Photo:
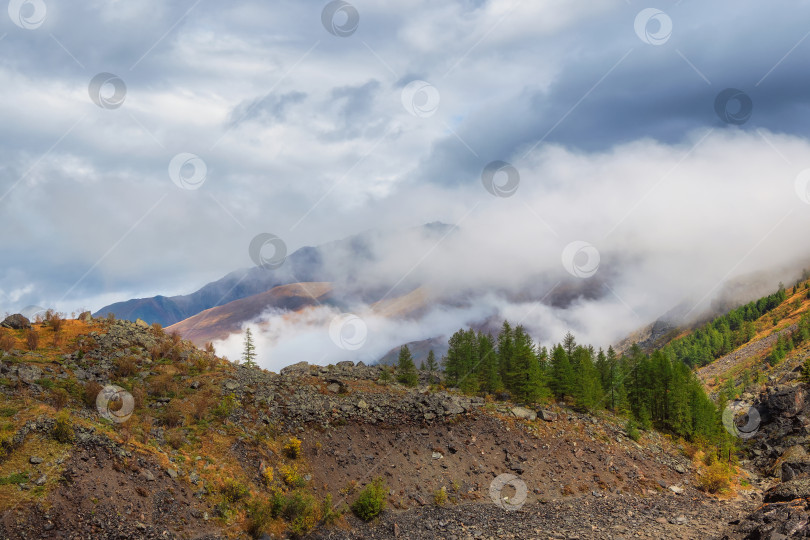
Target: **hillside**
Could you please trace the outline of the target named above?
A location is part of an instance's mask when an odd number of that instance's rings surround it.
[[[641,534],[653,538],[717,537],[727,522],[755,507],[758,490],[739,486],[720,500],[695,489],[704,473],[699,449],[649,430],[633,441],[623,419],[606,412],[584,414],[552,402],[537,410],[427,386],[427,373],[415,389],[386,381],[385,368],[344,363],[323,367],[297,363],[278,374],[225,362],[160,329],[123,321],[97,320],[84,313],[80,320],[53,320],[25,329],[0,329],[0,437],[0,537],[33,538],[68,536],[102,538],[239,538],[307,534],[315,538],[430,538],[578,536],[601,538]],[[376,477],[386,486],[379,496],[387,504],[379,517],[367,524],[349,510]],[[112,384],[120,386],[119,401],[102,389]]]
[[[227,338],[231,333],[240,332],[243,325],[258,318],[261,314],[272,310],[297,311],[312,306],[331,303],[332,284],[315,282],[316,283],[297,283],[275,287],[270,290],[209,309],[166,328],[167,332],[176,332],[184,338],[200,346],[206,343]]]

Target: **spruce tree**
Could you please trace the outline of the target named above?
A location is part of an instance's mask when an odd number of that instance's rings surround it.
[[[411,387],[418,385],[418,374],[409,349],[407,345],[403,345],[400,350],[398,358],[397,373],[397,381]]]
[[[513,332],[511,326],[508,321],[504,321],[500,332],[497,339],[499,372],[502,384],[508,389],[513,385],[511,379],[514,370],[513,363],[514,348],[513,339]]]
[[[574,373],[565,350],[562,345],[558,345],[553,348],[551,359],[551,371],[550,382],[551,388],[556,396],[560,398],[573,395],[574,387]]]
[[[242,358],[244,364],[248,367],[256,367],[255,357],[256,359],[255,347],[252,336],[251,329],[247,328],[245,332],[244,347]]]
[[[478,353],[479,357],[478,368],[479,387],[480,391],[492,394],[501,390],[503,386],[500,378],[498,357],[492,337],[488,334],[479,331],[477,336],[478,344]]]

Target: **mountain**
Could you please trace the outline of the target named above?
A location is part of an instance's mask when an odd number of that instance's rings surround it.
[[[332,286],[328,283],[315,282],[313,283],[297,283],[275,287],[268,291],[230,302],[204,311],[166,328],[167,332],[176,332],[186,339],[199,346],[212,341],[224,339],[232,333],[239,332],[245,322],[253,320],[269,310],[297,311],[312,306],[331,303]]]
[[[164,326],[169,326],[211,308],[267,291],[281,285],[305,282],[330,282],[341,297],[348,299],[355,297],[371,302],[379,300],[396,284],[398,289],[391,291],[395,296],[419,286],[405,279],[402,283],[389,283],[382,279],[365,279],[378,260],[376,255],[383,246],[407,245],[406,239],[414,236],[435,241],[452,232],[453,226],[438,222],[433,222],[417,228],[398,231],[374,230],[315,247],[302,247],[288,256],[281,267],[272,270],[255,267],[236,270],[190,294],[169,297],[159,296],[117,302],[99,309],[93,316],[102,317],[112,312],[117,318],[134,321],[140,318],[150,324],[156,322]],[[405,275],[408,268],[394,269]]]

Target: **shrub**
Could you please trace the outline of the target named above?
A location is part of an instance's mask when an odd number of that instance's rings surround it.
[[[137,372],[137,363],[135,358],[131,356],[120,358],[116,361],[116,373],[121,377],[129,377],[133,375]]]
[[[273,483],[274,477],[274,469],[270,466],[266,466],[262,471],[262,479],[267,486],[269,486]]]
[[[53,439],[61,443],[67,443],[73,441],[73,427],[69,417],[66,411],[62,411],[57,415],[51,435]]]
[[[95,381],[87,381],[84,385],[83,395],[86,406],[91,408],[95,408],[96,404],[96,399],[99,393],[103,388],[100,384]]]
[[[727,489],[730,485],[730,481],[731,473],[729,468],[721,462],[715,462],[707,468],[701,476],[697,480],[697,487],[702,490],[713,494]]]
[[[236,397],[232,394],[228,394],[230,395],[225,396],[221,402],[214,408],[213,413],[215,417],[222,419],[227,418],[231,414],[233,410],[236,406]]]
[[[0,329],[0,350],[7,352],[12,351],[15,347],[15,339],[8,330],[4,329]]]
[[[176,450],[180,448],[186,442],[185,438],[183,434],[180,430],[173,430],[167,432],[165,436],[165,440],[172,448]]]
[[[273,512],[273,506],[271,502],[259,499],[254,499],[249,504],[247,510],[247,517],[246,530],[250,536],[257,539],[265,534],[274,517]]]
[[[172,428],[179,426],[183,423],[183,415],[178,406],[178,404],[173,401],[167,405],[161,417],[161,419],[167,427]]]
[[[228,503],[236,503],[246,498],[249,494],[249,489],[245,485],[234,479],[227,479],[220,489],[220,492]]]
[[[55,388],[51,393],[51,398],[54,406],[58,411],[65,407],[67,403],[69,398],[68,393],[64,388]]]
[[[193,397],[192,402],[192,417],[197,421],[205,419],[212,407],[214,399],[211,392],[202,392]]]
[[[284,454],[291,459],[297,459],[301,454],[301,447],[302,441],[295,437],[291,437],[284,446],[283,449]]]
[[[327,494],[322,502],[321,517],[324,524],[328,526],[334,525],[341,517],[344,511],[333,506],[331,494]]]
[[[301,535],[305,534],[313,529],[319,520],[319,508],[316,500],[313,495],[300,491],[296,491],[286,498],[285,505],[281,515],[288,523],[291,532],[296,535]]]
[[[640,438],[640,432],[637,427],[635,422],[633,420],[629,420],[626,425],[626,430],[629,438],[634,441],[638,442]]]
[[[303,477],[299,472],[297,466],[287,466],[285,465],[280,468],[280,472],[285,483],[291,487],[297,488],[302,487],[306,485],[306,481]]]
[[[368,522],[381,513],[384,509],[386,505],[386,498],[388,489],[381,477],[378,477],[369,484],[359,493],[358,497],[352,505],[351,510],[361,519]]]
[[[29,328],[26,333],[26,344],[29,350],[37,350],[39,343],[39,333],[33,328]]]
[[[447,501],[448,497],[446,488],[443,486],[434,492],[434,503],[438,506],[443,506]]]
[[[157,322],[153,322],[151,326],[152,332],[155,336],[160,337],[164,335],[164,332],[161,324]]]
[[[64,323],[64,319],[60,315],[59,313],[53,313],[49,320],[49,324],[53,330],[55,334],[60,334],[63,328]]]
[[[158,397],[173,397],[176,391],[176,385],[171,374],[166,373],[157,376],[152,379],[149,384],[149,394]]]

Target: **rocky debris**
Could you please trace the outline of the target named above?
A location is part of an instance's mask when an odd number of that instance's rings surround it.
[[[0,327],[18,330],[31,328],[31,324],[28,318],[27,318],[21,314],[14,314],[5,318],[1,324],[0,322]]]
[[[776,385],[768,388],[755,399],[752,407],[759,414],[760,422],[755,433],[748,441],[745,448],[750,458],[750,463],[761,476],[768,477],[778,476],[782,481],[767,490],[764,496],[764,505],[729,529],[724,538],[734,539],[741,538],[782,538],[798,536],[810,536],[810,472],[810,456],[806,450],[810,440],[810,403],[806,400],[807,386],[802,383]]]
[[[395,538],[394,531],[399,531],[400,538],[412,540],[455,539],[459,540],[476,539],[489,540],[500,539],[596,539],[643,538],[683,540],[701,538],[718,538],[723,526],[740,515],[746,506],[738,502],[717,502],[694,490],[689,498],[666,493],[645,496],[615,495],[611,494],[603,497],[581,496],[577,498],[526,504],[516,511],[508,511],[489,501],[442,507],[428,505],[403,512],[386,511],[376,521],[366,524],[349,515],[350,530],[330,529],[317,531],[310,537],[317,540],[350,540],[370,538]]]

